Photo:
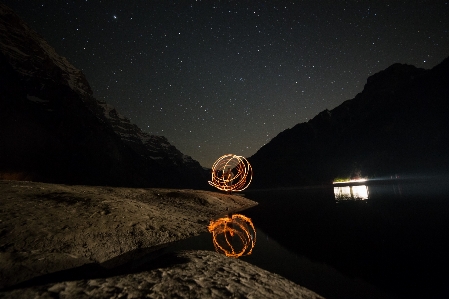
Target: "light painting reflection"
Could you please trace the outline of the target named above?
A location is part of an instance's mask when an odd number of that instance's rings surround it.
[[[241,256],[250,255],[255,245],[256,239],[256,230],[250,218],[240,214],[234,214],[234,215],[211,221],[208,227],[208,231],[212,234],[214,247],[218,253],[224,254],[229,257],[237,258]]]

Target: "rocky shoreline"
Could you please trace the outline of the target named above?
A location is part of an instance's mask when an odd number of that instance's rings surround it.
[[[228,298],[232,297],[271,298],[322,298],[316,294],[281,277],[239,260],[229,258],[210,251],[187,251],[157,256],[157,249],[168,243],[194,236],[207,231],[208,221],[222,215],[252,207],[258,204],[241,196],[199,190],[151,189],[61,185],[19,181],[0,181],[0,298],[47,298],[57,296],[67,298],[172,298]],[[130,266],[135,258],[152,255],[157,257],[146,263]]]

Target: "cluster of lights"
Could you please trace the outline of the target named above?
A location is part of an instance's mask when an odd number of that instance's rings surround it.
[[[256,242],[256,232],[251,219],[243,215],[235,214],[230,217],[226,217],[213,221],[211,221],[208,227],[208,231],[212,234],[214,247],[218,253],[224,254],[228,257],[238,258],[238,257],[251,254]]]
[[[213,164],[212,169],[212,178],[209,184],[215,187],[220,190],[225,191],[242,191],[248,187],[252,179],[252,168],[248,161],[244,157],[231,154],[226,154],[221,157]]]
[[[356,179],[344,181],[334,181],[333,184],[339,184],[352,183],[365,182],[368,180],[363,178],[361,179]]]

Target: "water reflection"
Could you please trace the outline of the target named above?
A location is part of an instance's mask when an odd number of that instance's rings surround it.
[[[344,186],[334,187],[334,193],[335,199],[337,202],[342,201],[350,201],[367,200],[369,196],[369,193],[368,186],[364,185],[356,185],[354,186]]]
[[[231,215],[233,216],[220,218],[216,220],[211,221],[208,227],[208,231],[212,233],[213,243],[216,251],[227,256],[236,258],[251,254],[256,242],[256,230],[250,218],[240,214]]]

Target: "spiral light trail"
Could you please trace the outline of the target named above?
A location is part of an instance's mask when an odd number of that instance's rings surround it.
[[[215,187],[220,190],[225,191],[242,191],[248,187],[252,179],[252,168],[250,164],[246,158],[232,154],[222,155],[213,165],[212,168],[212,178],[209,184]]]

